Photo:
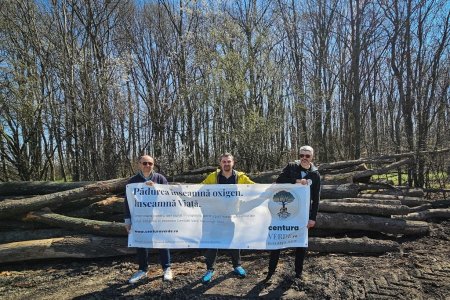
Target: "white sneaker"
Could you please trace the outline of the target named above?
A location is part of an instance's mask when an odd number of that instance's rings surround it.
[[[169,267],[164,270],[163,279],[165,281],[172,281],[173,279],[173,275],[172,271],[170,267]]]
[[[143,270],[138,270],[137,272],[133,274],[129,280],[129,283],[132,284],[133,284],[146,277],[147,276],[147,272],[141,271]]]

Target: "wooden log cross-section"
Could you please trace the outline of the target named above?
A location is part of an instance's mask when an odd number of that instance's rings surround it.
[[[5,200],[0,202],[0,218],[4,218],[11,217],[26,213],[30,211],[38,210],[45,207],[53,207],[62,205],[66,202],[82,198],[85,198],[100,194],[115,193],[123,192],[128,181],[127,177],[122,179],[118,179],[100,182],[82,187],[62,192],[28,198],[20,201],[10,200]]]

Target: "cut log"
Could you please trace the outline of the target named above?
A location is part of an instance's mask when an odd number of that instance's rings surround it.
[[[90,233],[105,236],[127,236],[127,232],[123,223],[118,223],[78,218],[69,217],[62,215],[44,211],[38,211],[36,212],[31,212],[26,215],[23,220],[26,221],[38,222],[67,229],[71,229],[77,232]]]
[[[339,213],[321,213],[319,212],[317,216],[317,222],[315,227],[319,229],[348,230],[357,230],[378,232],[395,234],[412,235],[426,235],[429,231],[429,226],[426,222],[406,220],[386,218],[384,217],[379,217],[364,215],[359,215]]]
[[[128,180],[124,178],[101,182],[67,191],[55,193],[47,195],[38,196],[20,201],[11,200],[7,200],[0,202],[0,218],[11,217],[29,212],[29,211],[38,210],[44,207],[51,207],[60,206],[67,202],[78,199],[90,197],[101,194],[124,192],[126,184]]]
[[[414,159],[410,158],[407,158],[400,161],[395,162],[389,165],[382,168],[357,172],[353,177],[354,181],[357,182],[360,180],[366,180],[369,176],[384,174],[391,170],[396,169],[404,165],[408,165],[412,163]]]
[[[13,196],[38,195],[42,195],[60,192],[78,188],[85,186],[96,183],[94,182],[83,181],[77,182],[58,182],[36,181],[16,181],[12,182],[0,182],[0,195],[5,196]]]
[[[361,194],[357,197],[369,199],[394,200],[400,200],[403,205],[408,205],[406,206],[413,207],[418,206],[426,204],[429,204],[433,201],[417,197],[401,196],[390,195],[374,194]]]
[[[355,180],[354,176],[359,174],[362,171],[354,171],[348,173],[328,174],[322,175],[321,177],[323,184],[329,184],[327,185],[336,184],[354,183],[356,181]],[[358,182],[367,183],[369,183],[371,177],[367,176],[364,180],[360,178]]]
[[[357,165],[356,165],[341,169],[336,170],[332,169],[325,169],[319,170],[321,175],[333,175],[337,174],[348,173],[358,171],[363,171],[368,169],[366,165],[367,164],[362,163]]]
[[[407,220],[425,221],[432,220],[446,220],[450,219],[450,209],[446,208],[442,208],[440,209],[428,209],[423,211],[411,213],[405,216],[400,216],[398,217]]]
[[[402,205],[387,205],[379,204],[357,203],[351,203],[329,202],[321,202],[319,205],[319,211],[323,212],[327,212],[348,213],[369,215],[382,216],[389,216],[394,215],[405,214],[409,213],[409,207]]]
[[[212,166],[205,166],[207,167],[197,168],[199,169],[189,170],[184,172],[178,175],[193,175],[204,174],[212,172],[218,169],[218,167]]]
[[[113,196],[113,195],[109,194],[105,195],[106,194],[102,194],[100,195],[95,195],[91,197],[75,199],[65,202],[62,204],[55,205],[51,207],[52,210],[56,212],[64,214],[66,212],[77,210],[93,204]]]
[[[34,240],[45,239],[70,235],[74,235],[74,232],[69,230],[52,228],[54,229],[25,230],[19,230],[4,232],[0,233],[0,244],[15,242],[21,241]]]
[[[96,202],[84,208],[66,213],[65,215],[72,217],[81,218],[95,219],[114,220],[123,220],[124,202],[124,197],[119,197],[114,196],[108,198],[101,201]]]
[[[341,238],[337,239],[331,238],[326,238],[310,237],[309,240],[308,250],[317,252],[326,253],[353,253],[376,254],[380,254],[388,252],[399,251],[400,247],[398,243],[394,241],[384,240],[379,240],[371,239],[366,237],[362,238]]]
[[[55,228],[53,227],[45,224],[39,223],[32,223],[23,221],[15,220],[1,220],[0,223],[0,234],[4,234],[2,233],[6,231],[25,230],[31,230],[48,229]]]
[[[353,198],[357,197],[361,187],[361,185],[355,184],[342,184],[340,185],[322,185],[321,188],[321,199],[330,199],[349,198]]]
[[[350,203],[361,203],[372,204],[391,205],[401,205],[401,201],[399,200],[390,200],[376,199],[356,198],[343,198],[341,199],[324,199],[320,201],[320,203],[327,202]]]
[[[82,235],[39,240],[17,242],[4,244],[0,244],[0,263],[16,262],[23,261],[44,259],[65,258],[87,258],[108,257],[126,255],[135,253],[135,249],[127,247],[127,237],[101,237],[90,235]]]

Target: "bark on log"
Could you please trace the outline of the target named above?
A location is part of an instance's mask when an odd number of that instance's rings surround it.
[[[95,182],[81,181],[83,182],[58,182],[36,181],[15,181],[13,182],[0,182],[0,195],[4,196],[31,195],[42,195],[65,191],[86,186]]]
[[[348,213],[381,216],[401,215],[409,213],[409,207],[402,205],[387,205],[379,204],[357,203],[350,203],[328,202],[321,202],[319,205],[319,211],[325,212]]]
[[[2,233],[6,231],[25,230],[31,230],[48,229],[55,228],[53,227],[45,224],[37,223],[32,223],[23,221],[15,220],[1,220],[0,223],[0,234],[4,234]]]
[[[67,191],[55,193],[47,195],[38,196],[21,201],[7,200],[0,202],[0,218],[10,217],[26,213],[30,211],[42,209],[41,208],[50,206],[53,208],[56,206],[60,206],[69,201],[89,197],[100,194],[115,193],[123,192],[127,183],[128,179],[124,178],[101,182]]]
[[[75,233],[69,230],[52,228],[52,229],[27,230],[19,230],[4,232],[0,233],[0,244],[23,241],[32,240],[46,239],[65,236],[72,235]]]
[[[332,175],[337,174],[348,173],[358,171],[363,171],[368,169],[366,165],[367,164],[362,163],[354,166],[352,166],[345,168],[336,170],[332,169],[326,169],[320,170],[320,174],[327,175]]]
[[[406,206],[413,207],[418,206],[426,204],[430,204],[432,201],[421,198],[416,197],[402,196],[387,195],[373,194],[360,194],[359,197],[362,198],[370,199],[391,200],[400,200],[403,205],[408,205]]]
[[[99,216],[103,215],[110,216],[118,214],[123,215],[124,205],[124,198],[122,197],[112,196],[100,201],[93,203],[86,207],[73,211],[66,213],[67,216],[82,218],[90,218],[95,216]]]
[[[317,222],[315,227],[319,229],[348,230],[357,230],[379,232],[395,234],[412,235],[426,235],[429,231],[429,226],[426,222],[406,220],[386,218],[384,217],[379,217],[364,215],[359,215],[339,213],[321,213],[319,212],[317,216]]]
[[[358,180],[366,180],[369,176],[384,174],[391,170],[396,169],[404,165],[407,165],[412,163],[413,162],[413,158],[408,158],[403,160],[402,160],[391,164],[382,168],[370,170],[368,170],[356,173],[353,177],[354,181],[358,183]]]
[[[359,174],[360,171],[355,171],[347,173],[331,174],[326,174],[321,176],[321,180],[323,184],[329,184],[327,185],[335,184],[355,183],[355,179],[354,176],[358,174]],[[364,179],[366,180],[360,179],[359,178],[359,182],[366,183],[370,182],[370,176],[368,176]]]
[[[350,198],[356,198],[361,188],[361,185],[355,184],[342,184],[340,185],[322,185],[321,188],[321,199],[329,199]]]
[[[14,262],[43,259],[66,258],[87,258],[106,257],[126,255],[135,253],[135,249],[127,247],[127,237],[102,237],[90,235],[82,235],[47,239],[9,243],[0,245],[0,263]]]
[[[403,196],[416,197],[421,197],[419,198],[425,197],[425,194],[424,189],[420,188],[412,188],[401,186],[394,186],[390,185],[389,184],[388,189],[379,189],[377,190],[377,194],[384,195]]]
[[[109,194],[105,195],[106,194],[102,194],[100,195],[96,195],[92,197],[82,198],[78,199],[74,199],[63,203],[58,206],[52,206],[52,210],[56,212],[64,214],[66,212],[77,210],[83,207],[89,206],[93,204],[113,196],[113,195]]]
[[[425,221],[432,220],[436,220],[440,219],[441,220],[450,219],[450,209],[446,208],[443,208],[439,209],[430,209],[418,212],[411,213],[405,216],[400,216],[398,217],[407,220]]]
[[[326,253],[353,253],[376,254],[380,254],[388,252],[399,251],[400,247],[398,243],[394,241],[384,240],[379,240],[371,239],[366,237],[362,238],[342,238],[338,239],[328,238],[324,238],[310,237],[309,240],[308,250],[317,252]]]
[[[178,175],[191,175],[206,174],[214,171],[217,170],[218,167],[212,166],[208,166],[204,167],[192,170],[189,170]]]
[[[62,215],[49,212],[41,211],[31,212],[24,217],[24,221],[40,222],[46,224],[76,231],[76,232],[89,233],[105,236],[127,236],[127,232],[123,223],[118,223],[78,218],[69,217]]]
[[[376,199],[356,198],[343,198],[341,199],[324,199],[320,201],[320,203],[327,202],[350,203],[361,203],[372,204],[393,205],[401,205],[401,201],[399,200],[390,200]]]

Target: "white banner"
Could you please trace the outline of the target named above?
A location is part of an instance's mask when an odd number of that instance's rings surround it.
[[[256,249],[277,249],[291,247],[308,247],[308,230],[310,187],[306,185],[292,184],[254,184],[172,185],[164,185],[156,184],[152,187],[141,183],[127,184],[126,193],[131,214],[132,226],[128,240],[128,247],[155,248],[167,248],[171,249],[184,248]]]

